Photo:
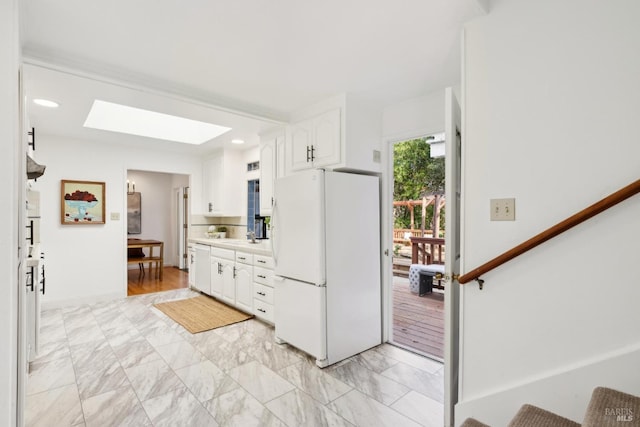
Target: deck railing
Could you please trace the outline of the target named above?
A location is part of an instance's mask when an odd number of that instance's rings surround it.
[[[412,264],[444,264],[445,258],[445,239],[441,238],[423,237],[411,237],[410,239],[412,247]]]
[[[393,239],[395,243],[399,243],[406,242],[409,240],[407,237],[431,237],[432,233],[432,230],[424,230],[424,232],[420,229],[406,229],[394,228],[393,233]]]

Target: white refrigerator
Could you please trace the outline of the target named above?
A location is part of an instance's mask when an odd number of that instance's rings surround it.
[[[272,223],[272,241],[275,266],[275,334],[277,343],[285,342],[315,357],[318,366],[325,367],[373,347],[381,343],[381,281],[380,260],[379,181],[377,177],[315,169],[306,171],[278,179],[275,184]]]

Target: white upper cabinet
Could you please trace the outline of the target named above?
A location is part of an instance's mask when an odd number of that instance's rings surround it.
[[[286,148],[286,174],[312,168],[320,168],[369,172],[381,172],[380,156],[382,132],[382,112],[367,102],[346,94],[342,94],[299,111],[292,114],[292,123],[287,127]]]
[[[203,161],[203,201],[204,215],[211,216],[243,216],[242,212],[243,200],[241,196],[243,189],[242,171],[243,173],[241,153],[233,150],[223,150],[216,153]]]
[[[284,175],[284,134],[276,134],[268,136],[261,137],[260,148],[260,216],[270,216],[272,213],[273,197],[273,191],[275,180]]]
[[[340,109],[333,109],[310,119],[304,120],[293,124],[290,128],[290,145],[292,157],[291,170],[296,171],[306,169],[326,166],[340,163],[341,157],[341,113]]]

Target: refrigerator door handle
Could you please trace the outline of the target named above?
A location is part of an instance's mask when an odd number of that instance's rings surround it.
[[[277,260],[275,246],[276,231],[275,230],[276,208],[277,207],[276,198],[272,197],[272,203],[271,226],[271,235],[269,239],[271,248],[272,256],[275,264],[277,265]]]

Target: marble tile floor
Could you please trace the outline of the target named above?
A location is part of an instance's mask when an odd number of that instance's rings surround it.
[[[196,296],[189,288],[42,312],[41,352],[31,366],[27,387],[26,423],[27,427],[44,426],[133,426],[296,426],[443,426],[443,364],[385,344],[324,369],[317,368],[310,357],[287,345],[274,344],[274,328],[255,319],[197,334],[191,334],[154,307],[153,303]]]

